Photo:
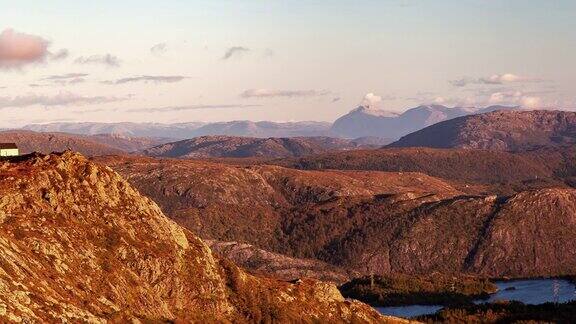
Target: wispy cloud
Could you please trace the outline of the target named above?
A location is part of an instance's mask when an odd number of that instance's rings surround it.
[[[263,98],[284,97],[288,98],[307,97],[311,97],[324,96],[329,94],[332,92],[325,90],[282,90],[260,89],[249,89],[240,94],[240,97],[245,98]]]
[[[68,50],[66,49],[62,49],[55,53],[49,53],[49,56],[51,60],[56,61],[63,60],[69,57],[70,54]]]
[[[224,105],[199,105],[177,106],[161,107],[149,108],[145,108],[129,109],[128,112],[145,112],[149,113],[162,112],[187,111],[188,110],[199,110],[222,109],[236,109],[253,108],[262,107],[262,105],[253,105],[231,104],[226,104]]]
[[[48,49],[50,42],[38,36],[17,32],[11,29],[5,29],[0,35],[0,69],[19,69],[26,65],[34,63],[41,63],[45,61],[49,53]]]
[[[227,49],[223,57],[222,56],[222,60],[227,60],[233,57],[239,56],[242,55],[242,54],[250,51],[250,49],[242,46],[235,46]]]
[[[167,44],[165,43],[159,43],[150,48],[150,52],[154,55],[159,56],[167,52]]]
[[[45,77],[41,79],[44,80],[64,80],[80,78],[86,77],[90,74],[84,73],[66,73],[68,74],[50,75]]]
[[[500,85],[510,83],[535,82],[542,82],[543,80],[538,78],[534,78],[516,75],[511,73],[504,74],[495,74],[488,77],[474,78],[467,77],[455,80],[448,81],[450,84],[456,87],[465,87],[469,85],[475,84],[490,85]]]
[[[89,97],[66,92],[67,93],[62,93],[52,96],[31,94],[22,96],[10,97],[0,97],[0,108],[19,108],[33,106],[41,106],[48,107],[59,106],[82,105],[100,104],[105,103],[127,100],[127,97],[117,97],[97,96]]]
[[[39,80],[41,83],[32,83],[27,86],[35,88],[41,87],[58,86],[72,85],[86,82],[85,76],[86,77],[90,74],[84,73],[66,73],[68,74],[50,75],[45,77]]]
[[[101,83],[108,84],[112,84],[116,85],[137,82],[142,82],[165,83],[174,83],[182,81],[189,78],[185,76],[148,76],[143,76],[129,77],[116,80],[108,81],[104,81]]]
[[[84,56],[78,57],[75,61],[76,64],[98,64],[107,66],[112,67],[119,67],[121,63],[121,62],[118,57],[115,56],[110,54],[107,54],[103,55],[94,55],[86,57]]]

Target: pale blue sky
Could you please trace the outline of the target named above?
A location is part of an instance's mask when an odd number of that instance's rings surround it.
[[[576,1],[494,0],[423,0],[277,1],[271,0],[189,1],[6,1],[0,0],[0,31],[10,29],[49,40],[51,53],[66,48],[70,54],[67,59],[26,65],[19,69],[0,69],[0,104],[3,126],[55,120],[120,121],[158,121],[162,122],[236,120],[332,120],[356,106],[366,94],[371,92],[383,97],[380,108],[398,111],[424,103],[440,102],[449,105],[482,105],[501,103],[570,108],[576,106]],[[143,76],[185,76],[181,82],[131,82],[112,85],[101,82]],[[86,65],[74,63],[79,58],[107,54],[117,57],[121,66],[111,67],[100,64]],[[84,73],[83,82],[56,86],[42,78],[68,73]],[[235,52],[228,60],[221,59],[232,46],[249,50]],[[165,52],[153,54],[149,49],[156,44],[165,44]],[[464,81],[465,86],[456,87],[448,81]],[[240,95],[251,89],[260,96]],[[176,106],[190,109],[171,110]]]

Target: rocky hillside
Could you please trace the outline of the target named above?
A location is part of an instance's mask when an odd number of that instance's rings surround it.
[[[153,147],[174,141],[174,139],[168,138],[144,137],[134,137],[115,134],[98,134],[94,135],[87,136],[88,139],[95,141],[102,144],[107,145],[128,153],[132,153],[144,150]]]
[[[447,273],[473,273],[490,276],[523,276],[571,274],[576,264],[576,225],[576,191],[572,189],[544,189],[520,192],[509,197],[486,195],[466,195],[446,181],[419,173],[403,172],[327,171],[302,171],[270,166],[236,166],[194,161],[159,160],[136,158],[99,160],[117,170],[143,193],[157,201],[170,218],[203,237],[224,241],[237,241],[251,244],[261,249],[297,258],[313,258],[350,271],[353,275],[399,273],[418,274],[436,271]]]
[[[142,196],[116,173],[108,168],[94,164],[77,154],[68,152],[60,155],[18,157],[0,162],[0,259],[0,317],[3,322],[88,322],[92,323],[153,321],[208,322],[288,322],[292,321],[315,322],[382,322],[395,320],[381,317],[372,309],[357,302],[344,301],[335,286],[308,280],[292,284],[249,275],[227,261],[215,258],[204,242],[166,218],[154,202]]]
[[[327,152],[327,151],[356,149],[362,147],[366,148],[378,146],[370,143],[376,142],[374,139],[360,139],[357,141],[326,137],[305,137],[283,138],[259,138],[243,137],[221,136],[204,136],[195,138],[161,145],[150,148],[143,151],[144,155],[156,157],[189,158],[245,158],[249,157],[262,158],[271,158],[296,157]]]
[[[463,117],[439,123],[403,137],[398,141],[389,146],[394,147],[425,147],[448,148],[484,149],[506,151],[525,151],[543,147],[556,147],[576,144],[576,113],[563,111],[543,111],[498,111],[490,113]]]
[[[498,151],[454,149],[410,148],[388,148],[376,150],[359,150],[344,152],[327,153],[299,158],[277,160],[272,163],[288,167],[309,170],[337,169],[348,170],[369,170],[393,172],[420,172],[452,181],[458,188],[472,194],[511,194],[528,189],[551,187],[565,187],[569,184],[575,183],[573,179],[576,171],[576,153],[574,149],[543,149],[530,152],[516,153]]]
[[[400,114],[383,111],[372,107],[361,106],[336,120],[331,128],[332,132],[341,136],[351,138],[366,136],[373,136],[396,139],[413,132],[437,123],[466,115],[482,113],[499,110],[513,110],[517,109],[516,107],[494,106],[484,108],[462,107],[449,108],[441,105],[422,105],[408,110]]]
[[[284,280],[292,281],[301,278],[312,278],[324,281],[341,284],[350,279],[350,274],[344,270],[334,266],[318,260],[310,259],[295,258],[261,249],[249,244],[234,242],[222,242],[207,240],[207,243],[213,252],[229,259],[233,261],[244,268],[249,269],[251,272],[274,276]]]

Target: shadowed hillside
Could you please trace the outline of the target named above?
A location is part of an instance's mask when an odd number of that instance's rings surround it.
[[[572,183],[576,164],[574,149],[546,149],[518,154],[505,152],[482,150],[448,149],[414,148],[391,148],[375,150],[360,150],[354,151],[322,154],[294,159],[277,160],[272,162],[279,165],[308,170],[336,169],[349,170],[373,170],[395,172],[420,172],[453,181],[458,185],[461,190],[472,193],[492,193],[509,194],[531,188],[539,188],[561,186]]]

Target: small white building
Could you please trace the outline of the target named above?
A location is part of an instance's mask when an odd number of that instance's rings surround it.
[[[0,156],[4,157],[7,156],[18,156],[19,154],[19,150],[16,144],[14,143],[0,143]]]

